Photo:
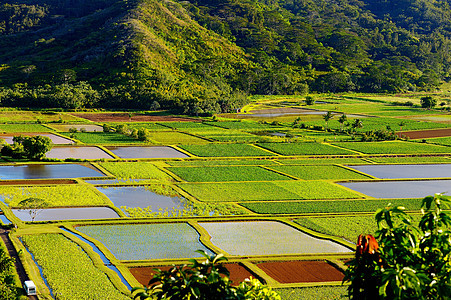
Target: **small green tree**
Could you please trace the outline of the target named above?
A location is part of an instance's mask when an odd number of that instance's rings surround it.
[[[343,132],[344,123],[347,121],[347,117],[346,114],[342,114],[339,119],[338,121],[340,124],[340,132]]]
[[[25,137],[22,142],[24,149],[25,156],[29,159],[36,159],[38,160],[44,157],[47,152],[51,150],[52,146],[53,146],[52,141],[49,137],[43,136],[41,136],[37,135],[39,136]]]
[[[44,200],[39,198],[31,197],[21,201],[18,203],[18,207],[24,210],[27,210],[30,216],[32,222],[33,222],[41,211],[49,206],[47,202]]]
[[[325,129],[327,132],[329,128],[328,129],[328,124],[329,120],[330,120],[335,116],[331,113],[333,112],[328,111],[327,113],[323,115],[323,119],[324,119],[326,124]]]
[[[315,102],[314,98],[310,96],[306,96],[305,101],[306,105],[307,105],[309,106],[314,104]]]
[[[405,207],[394,207],[390,204],[386,207],[377,211],[375,217],[378,227],[376,234],[377,241],[370,235],[364,235],[360,236],[357,244],[356,257],[348,263],[344,281],[350,282],[348,292],[350,299],[449,299],[451,292],[451,234],[450,230],[451,218],[443,208],[450,208],[451,199],[441,194],[424,198],[421,205],[421,218],[418,225],[414,225],[410,216],[404,212]]]
[[[435,107],[437,103],[437,100],[430,96],[425,96],[420,98],[421,107],[424,108],[429,109]]]

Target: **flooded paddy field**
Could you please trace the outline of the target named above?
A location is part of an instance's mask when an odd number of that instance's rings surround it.
[[[89,147],[91,146],[84,147],[72,146],[66,147],[54,147],[45,155],[49,158],[61,159],[63,160],[67,158],[82,159],[109,159],[114,158],[108,154],[104,151],[97,147]]]
[[[32,136],[44,136],[50,138],[53,144],[73,144],[75,143],[71,140],[54,134],[48,133],[17,133],[13,134],[1,134],[0,137],[1,138],[5,140],[5,143],[9,144],[13,144],[13,138],[16,136],[20,136],[20,135],[29,137]]]
[[[176,210],[183,210],[183,205],[179,197],[171,197],[157,194],[148,190],[144,187],[140,186],[141,187],[96,187],[99,191],[107,196],[115,206],[119,208],[123,206],[133,208],[137,207],[142,208],[152,207],[152,211],[167,210],[171,211]]]
[[[106,148],[116,155],[122,158],[184,158],[189,156],[171,147],[166,146],[140,147],[126,146],[121,147],[108,147]]]
[[[428,195],[433,195],[436,193],[446,193],[450,191],[451,185],[451,180],[426,180],[422,181],[418,180],[414,180],[410,181],[391,181],[369,182],[344,182],[338,184],[371,197],[388,199],[393,198],[422,198]]]
[[[351,252],[351,249],[334,242],[313,237],[285,224],[275,221],[247,221],[243,222],[236,221],[232,222],[200,222],[199,225],[206,229],[211,237],[211,242],[215,245],[231,255],[242,255],[244,256],[251,255],[300,254],[321,253],[344,253]]]
[[[451,178],[451,164],[416,164],[414,165],[360,165],[356,166],[350,165],[348,167],[373,176],[378,178],[385,179],[410,178]]]
[[[160,259],[183,258],[200,257],[202,256],[194,251],[199,250],[203,250],[211,255],[213,253],[201,243],[199,239],[200,237],[197,231],[187,223],[167,223],[163,224],[140,224],[118,225],[104,225],[82,226],[75,228],[79,231],[99,241],[105,245],[118,260],[145,260]]]
[[[0,180],[30,179],[59,178],[69,178],[92,177],[100,177],[105,175],[99,171],[82,165],[74,164],[29,164],[25,165],[6,165],[0,166]]]
[[[100,219],[106,219],[117,218],[121,217],[112,209],[107,207],[79,207],[77,208],[49,208],[40,210],[38,214],[35,219],[35,221],[45,221],[68,220],[77,220]],[[28,210],[24,209],[12,209],[12,211],[16,217],[23,221],[28,222],[32,221],[31,217]]]

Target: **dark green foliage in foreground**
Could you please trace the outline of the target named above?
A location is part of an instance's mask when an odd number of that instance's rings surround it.
[[[418,224],[414,224],[410,216],[405,213],[403,207],[390,206],[377,211],[375,216],[378,226],[376,234],[377,241],[370,235],[360,235],[357,245],[356,258],[348,263],[345,280],[350,282],[348,290],[351,299],[448,299],[451,294],[451,263],[449,258],[451,254],[451,245],[450,234],[451,218],[443,209],[449,208],[451,203],[450,198],[439,194],[423,198],[421,208],[422,216]]]
[[[232,282],[229,279],[229,272],[223,263],[227,260],[222,254],[210,256],[203,251],[199,250],[197,252],[203,255],[206,260],[203,263],[191,258],[189,266],[174,266],[168,271],[159,271],[149,282],[150,288],[133,288],[132,293],[135,299],[142,300],[149,299],[173,299],[186,300],[190,299],[211,300],[280,300],[280,296],[270,288],[262,284],[256,279],[246,280],[237,287],[232,286]]]
[[[54,0],[8,0],[0,3],[0,103],[5,106],[82,108],[87,107],[113,107],[155,109],[174,108],[193,115],[206,115],[216,112],[234,111],[245,103],[247,94],[303,94],[313,90],[324,92],[357,91],[368,92],[394,92],[414,90],[435,90],[448,75],[451,68],[451,55],[449,51],[451,31],[448,21],[451,15],[451,8],[440,1],[415,0],[411,1],[388,0],[383,2],[374,0],[356,1],[299,1],[277,0],[272,1],[228,0],[219,1],[95,0],[58,1]]]

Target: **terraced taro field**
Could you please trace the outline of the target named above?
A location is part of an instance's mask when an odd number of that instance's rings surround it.
[[[130,287],[141,286],[151,279],[153,266],[166,268],[172,264],[185,264],[192,258],[201,258],[195,250],[202,249],[209,254],[226,254],[234,283],[252,275],[279,291],[283,299],[317,299],[317,294],[330,299],[338,298],[347,291],[341,284],[345,261],[353,256],[357,236],[362,233],[373,233],[378,229],[372,216],[376,210],[389,204],[404,206],[409,212],[419,212],[422,197],[436,193],[451,192],[451,146],[446,136],[421,140],[361,141],[361,134],[368,130],[387,129],[387,124],[397,131],[451,128],[449,123],[417,120],[425,112],[420,108],[411,107],[412,117],[390,104],[338,96],[313,105],[307,115],[303,102],[262,98],[262,103],[255,102],[241,114],[218,115],[214,118],[159,118],[152,121],[123,113],[90,113],[77,115],[76,124],[72,115],[60,112],[62,124],[30,123],[30,112],[24,113],[23,123],[17,113],[12,124],[0,124],[5,136],[50,134],[73,143],[70,147],[57,145],[46,155],[51,159],[37,163],[3,155],[0,167],[0,197],[1,221],[12,230],[11,235],[29,277],[37,284],[41,299],[84,299],[82,294],[91,299],[131,299]],[[348,113],[350,122],[359,117],[364,126],[353,131],[335,118],[328,123],[330,130],[326,132],[323,116],[327,110],[335,110],[334,116]],[[149,132],[145,142],[132,133],[144,128]],[[101,125],[110,121],[111,130],[105,133]],[[255,116],[245,119],[253,110],[257,110]],[[69,291],[65,284],[69,280],[72,284]],[[87,276],[93,280],[83,280]]]

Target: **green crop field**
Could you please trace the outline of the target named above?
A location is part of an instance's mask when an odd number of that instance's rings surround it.
[[[61,133],[68,137],[73,137],[83,143],[88,144],[110,145],[121,144],[142,144],[143,142],[125,135],[116,133],[91,132],[78,132],[74,133]]]
[[[130,298],[117,290],[109,279],[105,273],[104,273],[94,265],[91,259],[81,247],[60,234],[41,234],[37,235],[25,235],[21,237],[26,246],[33,255],[37,263],[42,269],[44,275],[52,290],[54,295],[58,295],[58,299],[71,299],[75,300],[86,299],[110,299],[125,300]]]
[[[347,294],[347,286],[318,286],[316,287],[292,288],[279,288],[273,289],[278,292],[282,300],[295,300],[304,299],[327,300],[338,300],[345,299]]]
[[[341,164],[368,164],[369,162],[365,160],[358,158],[330,158],[324,157],[326,158],[320,158],[316,159],[312,158],[300,159],[281,159],[275,160],[279,163],[285,165],[302,165],[311,164],[318,165]]]
[[[335,145],[363,153],[370,154],[405,154],[434,153],[451,153],[451,147],[413,142],[393,141],[387,141],[385,142],[360,142],[338,143],[334,143]]]
[[[150,131],[148,135],[151,141],[156,143],[168,145],[183,144],[204,144],[209,142],[204,139],[183,133],[174,131]]]
[[[39,132],[51,132],[52,130],[42,125],[38,124],[0,124],[0,132],[8,133],[12,133]]]
[[[19,123],[24,122],[28,122],[32,123],[37,122],[75,122],[80,120],[76,117],[66,113],[54,112],[48,112],[26,111],[19,111],[15,110],[13,111],[0,111],[0,123],[6,123],[15,122]]]
[[[366,199],[362,200],[346,200],[324,201],[314,200],[316,201],[286,202],[263,202],[241,203],[239,204],[257,213],[264,214],[298,214],[321,213],[361,212],[375,212],[378,208],[385,207],[388,203],[392,203],[395,206],[404,206],[408,210],[417,210],[421,203],[421,199],[385,199],[381,200],[377,199]]]
[[[254,121],[223,121],[219,122],[206,122],[206,124],[208,124],[228,129],[237,129],[246,131],[259,130],[272,130],[280,128],[284,128],[283,126],[279,125],[274,125],[256,122]]]
[[[290,180],[291,178],[265,169],[257,166],[214,166],[210,167],[178,167],[166,168],[186,181],[195,182],[213,182],[236,181],[261,181],[284,180]]]
[[[163,125],[174,129],[178,129],[183,131],[188,130],[186,131],[197,130],[213,130],[217,129],[217,127],[211,126],[206,123],[198,122],[165,122]]]
[[[88,185],[81,185],[72,184],[68,185],[40,186],[0,186],[0,195],[10,207],[16,207],[20,201],[33,197],[45,200],[49,207],[83,206],[113,206],[111,202],[105,198],[102,197],[95,189]]]
[[[151,163],[147,162],[102,162],[98,164],[107,170],[111,173],[118,178],[123,179],[152,179],[164,181],[172,181],[171,177],[159,169]]]
[[[266,182],[222,183],[195,183],[178,184],[178,186],[200,200],[205,202],[216,201],[252,201],[276,199],[281,200],[323,199],[348,199],[359,198],[358,195],[331,183],[323,181],[281,181],[277,182]]]
[[[426,140],[430,143],[432,143],[442,145],[451,146],[451,137],[442,137],[438,138],[429,138]]]
[[[173,161],[167,161],[166,163],[171,166],[175,166],[179,167],[184,166],[191,166],[195,167],[208,166],[233,166],[256,165],[279,165],[273,160],[269,160],[265,159],[257,160],[241,159],[243,160],[195,160]]]
[[[127,123],[127,127],[130,129],[137,129],[144,128],[153,131],[163,131],[168,130],[166,131],[171,131],[172,129],[163,125],[164,124],[154,123],[138,123],[132,122],[134,123]]]
[[[332,180],[355,179],[366,179],[370,178],[370,177],[345,168],[333,165],[317,166],[313,165],[295,166],[270,166],[269,168],[283,173],[288,174],[300,179],[309,180],[320,180],[325,179]]]
[[[314,143],[259,143],[258,146],[262,147],[280,154],[289,156],[298,155],[346,155],[355,154],[354,152],[332,146],[328,144]]]
[[[267,151],[263,150],[248,144],[208,144],[206,145],[184,145],[178,146],[181,148],[197,156],[204,157],[233,157],[256,156],[272,156],[277,155]]]

